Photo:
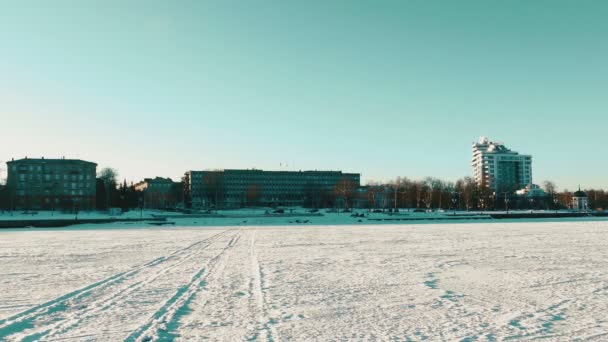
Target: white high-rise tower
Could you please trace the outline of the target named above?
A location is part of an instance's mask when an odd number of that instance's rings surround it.
[[[532,158],[530,155],[521,155],[517,152],[509,150],[503,143],[490,141],[485,137],[481,137],[479,142],[473,144],[473,151],[472,166],[476,183],[480,186],[488,188],[496,192],[511,192],[523,188],[527,185],[532,184],[532,170],[531,166]]]

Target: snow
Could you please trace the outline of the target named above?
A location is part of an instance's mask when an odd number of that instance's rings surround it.
[[[156,227],[111,225],[112,229],[0,230],[0,340],[153,340],[272,341],[295,340],[449,340],[482,341],[547,338],[551,340],[607,339],[608,325],[604,315],[608,308],[608,221],[534,222],[496,222],[491,223],[307,226]]]

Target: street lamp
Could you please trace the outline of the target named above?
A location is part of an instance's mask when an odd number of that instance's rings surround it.
[[[453,205],[454,216],[456,216],[456,205],[459,199],[459,192],[454,191],[453,193],[452,191],[452,196],[451,200]]]
[[[555,208],[555,213],[558,214],[558,210],[559,206],[558,207],[559,201],[557,196],[556,194],[553,198],[553,200]]]
[[[74,198],[73,204],[74,202],[74,208],[75,220],[78,220],[79,201],[79,198]]]
[[[140,219],[144,218],[143,217],[144,200],[144,193],[142,192],[139,199],[140,211]]]
[[[530,206],[530,211],[531,215],[533,213],[534,205],[534,198],[532,197],[529,198]]]
[[[504,200],[506,209],[506,213],[509,214],[509,204],[510,200],[507,195],[509,194],[506,192],[503,194],[505,195]]]
[[[479,200],[481,212],[480,211],[480,215],[483,215],[484,205],[485,198],[484,200],[484,198],[480,198]]]

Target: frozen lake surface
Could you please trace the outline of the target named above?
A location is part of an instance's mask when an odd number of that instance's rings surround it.
[[[417,340],[484,341],[547,339],[551,340],[608,340],[608,221],[591,222],[547,222],[350,226],[330,226],[106,229],[87,229],[0,231],[0,340],[64,340],[132,341],[149,340],[218,341],[351,340],[400,341]]]

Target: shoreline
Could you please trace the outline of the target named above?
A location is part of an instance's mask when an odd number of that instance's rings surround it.
[[[571,219],[600,220],[608,218],[608,213],[604,212],[590,213],[564,213],[550,213],[546,212],[532,213],[493,213],[459,213],[455,215],[446,213],[440,216],[431,215],[427,216],[421,215],[411,216],[407,215],[365,216],[354,216],[343,214],[336,214],[342,216],[340,221],[330,220],[336,218],[322,213],[264,214],[240,214],[228,213],[224,214],[156,215],[138,218],[119,218],[115,217],[105,218],[90,218],[72,219],[65,218],[51,219],[47,218],[31,219],[0,220],[0,229],[64,228],[74,226],[123,223],[140,223],[155,226],[179,226],[183,225],[188,226],[196,225],[205,227],[218,225],[222,226],[229,225],[239,226],[278,225],[292,225],[296,227],[304,225],[318,225],[322,226],[341,225],[364,225],[437,222],[443,223],[473,221],[482,223],[530,220],[534,221],[548,219],[558,222]],[[321,222],[311,222],[307,218],[313,219],[326,218]],[[236,219],[246,221],[232,222]],[[286,222],[280,222],[281,219],[289,220]],[[213,222],[199,220],[209,219]],[[263,220],[267,222],[260,222],[255,220]],[[194,219],[198,221],[189,222]]]

